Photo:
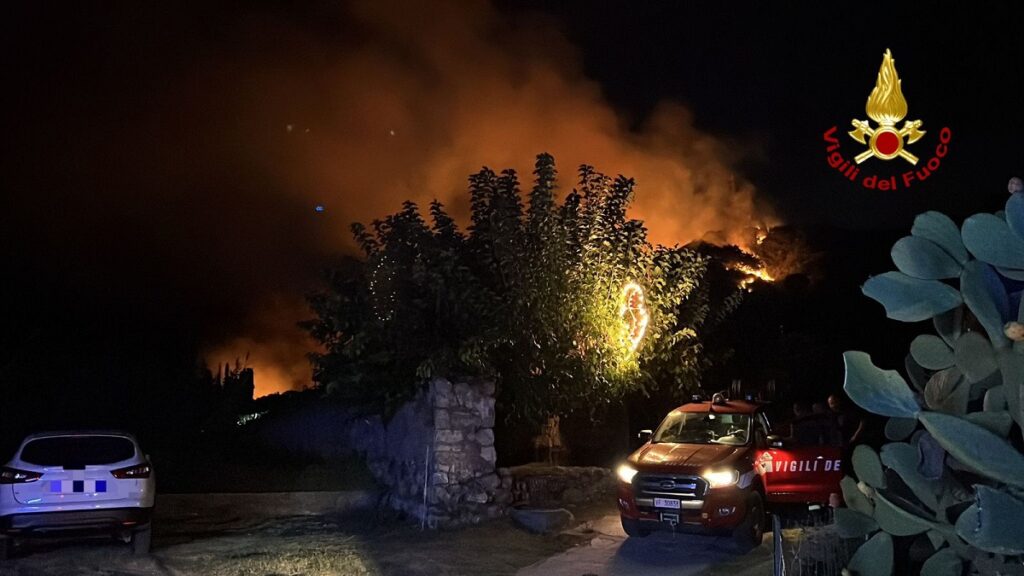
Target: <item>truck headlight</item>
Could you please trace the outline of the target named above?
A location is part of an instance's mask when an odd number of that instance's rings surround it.
[[[617,475],[620,480],[625,483],[630,484],[638,471],[630,465],[626,463],[622,463],[616,470]]]
[[[708,482],[710,487],[714,488],[730,486],[736,484],[739,478],[739,474],[737,470],[720,470],[716,471],[708,470],[703,473],[702,477]]]

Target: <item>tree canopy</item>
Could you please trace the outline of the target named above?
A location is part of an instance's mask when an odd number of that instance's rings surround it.
[[[316,318],[305,325],[326,350],[313,358],[316,382],[330,392],[388,407],[411,396],[426,379],[436,375],[487,375],[497,379],[500,405],[506,413],[530,418],[608,403],[628,392],[668,387],[681,392],[695,389],[709,361],[702,349],[701,332],[711,328],[739,303],[741,293],[734,282],[715,287],[708,270],[716,262],[692,248],[652,246],[643,223],[626,215],[634,190],[634,180],[621,176],[613,179],[586,165],[579,166],[577,186],[559,202],[556,198],[557,173],[553,157],[542,153],[536,160],[533,185],[524,201],[516,171],[483,169],[469,178],[469,227],[463,232],[439,202],[431,202],[426,220],[416,204],[405,201],[401,210],[367,226],[355,223],[351,229],[366,259],[349,259],[330,271],[327,288],[309,299]],[[633,350],[629,325],[622,316],[638,312],[625,300],[624,287],[632,283],[641,288],[646,309],[646,332]]]

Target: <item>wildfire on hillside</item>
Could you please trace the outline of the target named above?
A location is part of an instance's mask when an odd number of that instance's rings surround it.
[[[783,280],[793,274],[803,274],[812,280],[817,277],[820,254],[812,249],[804,234],[794,228],[787,226],[779,226],[771,228],[755,228],[753,234],[753,241],[748,246],[739,248],[743,254],[750,257],[747,261],[741,261],[731,264],[729,268],[745,275],[740,282],[740,287],[749,291],[757,281],[771,283]]]
[[[740,264],[733,269],[746,275],[740,282],[740,288],[750,291],[754,283],[758,281],[769,282],[773,282],[777,280],[763,268],[756,268],[745,264]]]

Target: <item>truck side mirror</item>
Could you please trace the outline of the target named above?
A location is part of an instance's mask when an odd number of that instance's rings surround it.
[[[645,443],[649,441],[653,434],[652,430],[648,429],[644,429],[639,431],[637,435],[638,439]]]
[[[782,448],[784,445],[784,440],[781,436],[774,434],[767,436],[767,441],[769,446],[775,448]]]

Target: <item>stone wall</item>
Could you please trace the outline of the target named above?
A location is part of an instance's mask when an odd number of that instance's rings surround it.
[[[544,508],[583,504],[598,501],[614,502],[617,487],[615,474],[609,469],[600,467],[576,467],[556,466],[536,463],[501,470],[502,475],[511,477],[511,497],[516,506],[535,508]]]
[[[379,416],[356,419],[350,430],[350,444],[364,456],[372,473],[385,490],[384,503],[434,527],[469,524],[502,515],[511,500],[511,475],[499,476],[496,469],[496,452],[494,446],[494,383],[484,380],[450,382],[436,377],[416,398],[402,407],[385,425]]]

